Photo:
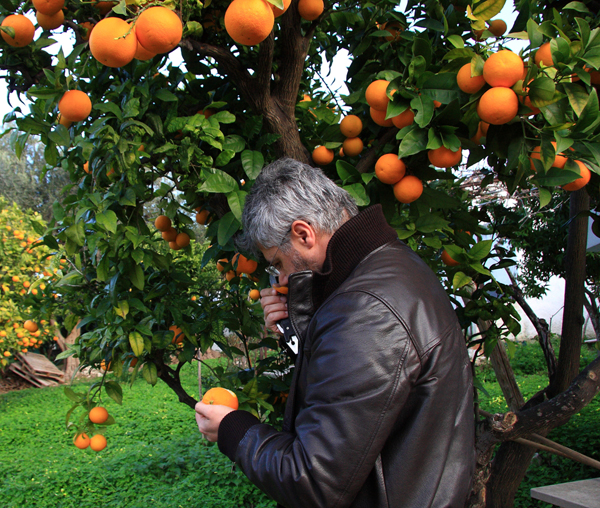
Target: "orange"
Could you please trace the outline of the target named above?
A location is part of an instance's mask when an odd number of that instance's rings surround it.
[[[483,135],[486,136],[489,128],[489,123],[488,123],[481,121],[479,123],[479,128],[480,128]]]
[[[500,19],[490,20],[489,23],[488,29],[495,37],[501,37],[506,32],[507,26],[506,22]]]
[[[473,94],[477,92],[485,85],[486,81],[482,75],[478,76],[472,76],[471,68],[471,64],[467,63],[461,67],[457,75],[457,83],[460,89],[464,92],[469,94]]]
[[[173,332],[174,334],[172,341],[173,344],[179,344],[183,342],[184,338],[184,334],[182,330],[182,329],[175,325],[169,326],[169,330]]]
[[[555,152],[555,158],[552,164],[552,167],[556,167],[560,169],[563,169],[568,159],[564,155],[556,153],[557,144],[554,140],[550,143],[553,145]],[[533,159],[541,160],[541,146],[536,146],[532,151],[530,156],[531,162],[531,169],[536,171],[535,165]]]
[[[541,63],[546,67],[554,65],[553,60],[551,53],[550,42],[545,42],[547,43],[542,44],[535,54],[534,61],[539,67]]]
[[[223,259],[219,259],[216,264],[218,271],[222,272],[227,264],[229,264],[229,260],[225,258],[221,258]]]
[[[208,218],[209,212],[208,210],[202,210],[196,214],[196,221],[197,223],[202,225],[206,224]]]
[[[175,243],[181,248],[183,248],[187,247],[190,243],[190,236],[186,233],[185,232],[181,232],[176,236]]]
[[[61,10],[64,6],[64,0],[32,0],[33,6],[38,13],[41,13],[47,16],[51,16],[55,14]]]
[[[80,33],[82,40],[86,41],[89,40],[90,35],[92,30],[95,25],[94,23],[90,22],[83,22],[79,24],[80,29]]]
[[[225,275],[226,280],[229,282],[234,278],[236,277],[236,272],[232,270],[229,270]]]
[[[512,89],[503,87],[494,87],[484,93],[479,100],[477,107],[477,112],[481,120],[489,124],[496,125],[506,124],[517,115],[519,104],[518,97]]]
[[[88,447],[90,443],[90,438],[85,433],[81,433],[76,435],[73,441],[76,447],[80,449],[84,449]]]
[[[316,19],[323,13],[324,9],[324,4],[323,0],[299,0],[298,5],[298,11],[301,17],[306,20],[311,21]]]
[[[357,137],[351,138],[346,138],[343,143],[343,150],[345,155],[351,157],[357,156],[363,151],[364,145],[361,139]]]
[[[347,115],[340,123],[340,132],[346,137],[350,137],[350,138],[358,136],[362,130],[363,126],[362,122],[358,116],[354,115]]]
[[[170,229],[172,224],[170,218],[164,215],[159,215],[156,219],[154,224],[156,228],[157,229],[161,231],[166,231]]]
[[[415,115],[411,109],[406,109],[405,111],[391,119],[394,126],[395,126],[399,129],[403,128],[414,123],[414,119]]]
[[[374,109],[386,112],[389,101],[386,91],[390,81],[384,80],[376,80],[368,86],[365,92],[365,97],[368,104]]]
[[[53,30],[59,28],[63,24],[64,20],[64,11],[60,10],[52,15],[47,15],[40,12],[40,11],[36,12],[36,18],[39,26],[46,30]]]
[[[159,6],[155,6],[146,9],[140,14],[135,24],[135,32],[138,42],[148,51],[157,54],[167,53],[174,49],[179,43],[182,37],[182,24],[180,19],[174,11],[165,7]]]
[[[591,171],[580,161],[574,161],[579,167],[580,177],[574,181],[562,186],[563,189],[569,191],[575,191],[580,189],[584,187],[590,181],[591,177]]]
[[[407,204],[417,200],[421,195],[423,191],[423,185],[420,179],[412,175],[407,175],[394,185],[393,190],[396,199],[401,202]]]
[[[317,165],[321,166],[326,165],[332,162],[334,158],[334,152],[322,145],[317,147],[313,151],[312,156],[313,162]]]
[[[258,44],[264,40],[272,31],[274,24],[274,13],[269,4],[264,0],[233,0],[227,9],[225,13],[224,19],[226,31],[233,40],[239,44],[250,46]]]
[[[288,294],[289,290],[287,286],[279,286],[277,287],[273,286],[273,287],[278,293],[283,294]]]
[[[168,242],[175,242],[178,233],[177,232],[175,228],[171,227],[170,228],[166,230],[161,232],[162,239]]]
[[[150,51],[144,48],[138,41],[137,48],[135,53],[134,58],[141,61],[146,61],[152,59],[155,55],[156,57],[156,53]]]
[[[382,183],[394,185],[404,177],[406,172],[406,167],[404,163],[396,154],[390,153],[381,156],[377,161],[375,165],[375,172],[376,176]]]
[[[524,63],[520,56],[509,50],[501,50],[491,55],[485,62],[483,69],[483,77],[488,84],[493,87],[511,87],[515,84],[522,78],[524,70]]]
[[[384,37],[386,41],[391,42],[396,41],[400,39],[400,35],[403,30],[402,25],[396,20],[384,23],[378,29],[388,31],[390,35]]]
[[[91,173],[90,169],[89,168],[89,161],[86,161],[83,166],[84,171],[89,174]]]
[[[441,255],[441,259],[444,264],[448,266],[456,266],[460,264],[460,263],[456,261],[452,258],[451,257],[445,249],[444,248]]]
[[[269,4],[274,13],[274,17],[278,17],[285,13],[289,7],[291,3],[291,0],[283,0],[283,9],[281,9],[272,4]]]
[[[111,371],[111,362],[107,363],[109,364],[107,365],[105,360],[102,360],[100,366],[102,370],[107,371]]]
[[[25,47],[33,41],[35,30],[33,23],[25,16],[20,14],[13,14],[5,17],[0,26],[10,27],[14,29],[15,33],[14,39],[2,30],[0,33],[5,42],[14,47]]]
[[[519,96],[519,102],[531,110],[531,112],[527,115],[529,116],[533,116],[538,114],[542,111],[541,110],[533,105],[529,96],[525,96]]]
[[[387,114],[385,110],[381,111],[370,107],[370,115],[374,122],[378,125],[384,127],[390,127],[394,124],[392,119],[385,119],[386,115]]]
[[[108,1],[100,1],[93,4],[93,7],[97,9],[102,16],[106,15],[116,4],[116,2]]]
[[[107,441],[106,439],[103,435],[99,434],[95,434],[90,440],[90,441],[89,445],[91,449],[97,452],[102,451],[107,445]]]
[[[240,253],[236,253],[232,260],[232,264],[235,268],[238,273],[244,273],[249,275],[255,272],[257,268],[258,264],[256,261],[247,258]]]
[[[176,251],[181,249],[182,247],[179,246],[175,240],[171,241],[169,241],[169,248]]]
[[[230,390],[220,387],[215,387],[208,390],[204,395],[201,401],[206,404],[217,405],[224,405],[237,410],[239,406],[238,398],[235,393]]]
[[[428,151],[428,158],[432,165],[436,167],[443,168],[449,168],[457,165],[461,162],[462,158],[462,149],[459,147],[458,151],[453,151],[443,146],[436,149]]]
[[[131,26],[125,21],[119,18],[113,17],[103,19],[97,24],[96,24],[90,35],[89,42],[90,51],[97,60],[106,66],[115,68],[123,66],[132,61],[136,53],[138,41]]]
[[[106,422],[108,418],[108,411],[103,407],[99,406],[91,409],[89,413],[89,420],[93,423],[98,424],[102,424]]]
[[[258,289],[252,289],[249,293],[249,295],[248,295],[251,300],[256,301],[260,298],[260,293]]]
[[[30,332],[34,332],[38,331],[38,325],[34,322],[32,320],[28,320],[24,323],[23,327]]]

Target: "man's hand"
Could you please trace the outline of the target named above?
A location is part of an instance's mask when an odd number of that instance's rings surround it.
[[[216,442],[218,438],[218,431],[220,423],[225,416],[234,410],[227,406],[206,404],[202,402],[198,402],[195,407],[196,415],[195,415],[199,430],[206,438],[209,442]]]
[[[264,312],[265,326],[270,330],[276,333],[280,333],[276,326],[276,323],[281,320],[288,317],[287,304],[287,297],[279,293],[273,288],[266,288],[261,291],[261,297],[260,302]]]

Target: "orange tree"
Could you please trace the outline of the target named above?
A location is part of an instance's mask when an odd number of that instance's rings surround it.
[[[47,30],[29,44],[15,45],[16,31],[5,23],[0,67],[6,70],[9,89],[26,94],[33,102],[30,114],[12,114],[23,141],[30,134],[41,136],[48,166],[67,169],[74,191],[54,208],[54,220],[43,240],[50,246],[63,245],[75,268],[61,280],[64,299],[71,291],[80,299],[83,334],[69,354],[76,354],[85,365],[111,365],[118,376],[134,364],[151,384],[162,378],[191,406],[196,400],[182,389],[170,360],[177,354],[181,364],[212,345],[224,326],[238,334],[242,347],[228,350],[233,355],[264,346],[275,348],[274,340],[262,335],[259,306],[247,298],[248,291],[266,283],[260,272],[240,269],[234,243],[246,192],[264,165],[283,155],[318,164],[363,206],[379,203],[401,237],[440,274],[465,329],[478,324],[482,333],[468,339],[492,356],[519,326],[511,289],[494,278],[492,271],[515,263],[514,252],[499,241],[514,235],[518,224],[509,227],[505,218],[515,207],[535,213],[557,197],[572,211],[567,246],[565,327],[556,372],[548,387],[530,402],[520,401],[515,382],[503,387],[512,411],[491,418],[478,414],[478,466],[471,505],[509,506],[533,452],[513,439],[549,432],[588,402],[599,391],[600,360],[589,365],[578,378],[585,268],[585,216],[598,206],[598,80],[600,37],[594,2],[515,2],[519,15],[506,36],[501,23],[492,22],[504,5],[504,0],[408,1],[403,13],[392,0],[326,2],[324,11],[293,0],[284,13],[284,2],[253,0],[251,10],[238,1],[162,3],[180,16],[182,32],[169,14],[169,28],[153,34],[143,17],[153,18],[157,5],[122,1],[106,12],[89,3],[69,0],[62,30],[75,38],[74,50],[51,58],[45,50],[53,35]],[[192,283],[180,252],[166,249],[162,238],[183,233],[195,240],[191,227],[195,214],[207,211],[212,219],[205,231],[211,245],[203,254],[201,267],[219,265],[228,280],[221,291],[192,305],[188,293]],[[262,374],[274,366],[262,361],[225,382],[240,389],[240,405],[266,417],[274,416],[275,384]],[[341,97],[323,87],[318,77],[322,64],[345,50],[349,53],[348,95]],[[376,162],[385,154],[396,154],[406,167],[395,182],[378,180],[375,173]],[[339,131],[341,116],[352,113],[361,121],[361,131]],[[0,6],[4,14],[25,13],[30,5],[7,0]],[[159,213],[170,218],[170,228],[158,232],[153,224]],[[178,44],[183,61],[177,64],[166,55]],[[512,197],[507,206],[496,206],[495,192]],[[146,215],[144,204],[157,199],[158,213]],[[515,40],[520,40],[522,50],[508,51]],[[138,29],[117,20],[133,21]]]

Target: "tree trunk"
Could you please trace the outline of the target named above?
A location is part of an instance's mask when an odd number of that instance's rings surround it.
[[[593,327],[595,333],[596,339],[600,339],[600,311],[597,304],[596,295],[592,292],[586,289],[586,298],[584,298],[584,305],[585,307]]]

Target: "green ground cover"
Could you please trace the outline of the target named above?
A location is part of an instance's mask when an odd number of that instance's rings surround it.
[[[30,389],[0,395],[0,506],[7,508],[84,508],[102,505],[118,508],[167,507],[237,508],[241,507],[274,508],[275,504],[251,485],[215,447],[200,438],[191,409],[177,401],[172,392],[162,382],[153,387],[140,380],[131,388],[124,386],[124,403],[121,407],[106,396],[104,403],[118,424],[107,428],[108,447],[103,451],[80,450],[73,446],[71,433],[66,431],[64,421],[70,402],[63,394],[62,388]],[[550,505],[529,499],[529,489],[538,486],[600,476],[600,471],[541,451],[534,459],[517,497],[516,506],[542,508]],[[600,461],[600,397],[596,398],[566,425],[555,431],[548,437]],[[542,359],[535,344],[518,346],[514,361],[520,386],[526,398],[545,386]],[[481,408],[491,412],[504,411],[506,407],[491,370],[484,367],[479,373],[487,393],[480,395]],[[184,384],[190,393],[197,393],[197,373],[195,365],[183,368]],[[585,352],[583,362],[589,361],[597,352],[590,350]],[[77,392],[86,390],[86,382],[74,387]]]

